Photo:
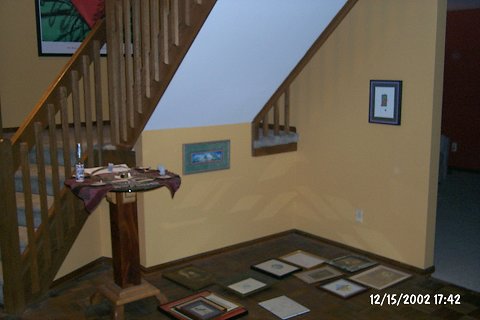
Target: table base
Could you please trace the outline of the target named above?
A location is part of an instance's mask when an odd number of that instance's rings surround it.
[[[103,297],[107,298],[112,303],[114,307],[112,319],[119,320],[124,319],[124,305],[128,303],[154,296],[157,300],[159,305],[167,302],[165,295],[161,293],[159,289],[142,279],[141,284],[125,288],[121,288],[112,281],[99,286],[97,291],[91,298],[91,303],[93,304],[98,303],[101,299]]]

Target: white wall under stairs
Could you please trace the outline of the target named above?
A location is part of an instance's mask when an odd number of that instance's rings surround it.
[[[342,0],[218,0],[215,6],[172,81],[147,126],[146,130],[208,126],[251,122],[255,116],[346,2]]]

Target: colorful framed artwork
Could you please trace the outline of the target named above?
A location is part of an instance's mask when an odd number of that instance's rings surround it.
[[[349,298],[368,289],[367,288],[355,283],[345,279],[340,279],[320,286],[320,288],[343,298]]]
[[[402,89],[402,81],[396,80],[371,80],[370,83],[369,123],[375,123],[395,125],[400,125]]]
[[[381,290],[391,286],[409,278],[411,275],[407,273],[391,268],[381,265],[350,277],[350,279],[362,284],[366,285],[375,289]]]
[[[301,268],[281,261],[276,259],[271,259],[264,262],[251,266],[252,269],[269,275],[279,279],[287,276],[297,271],[301,270]]]
[[[103,18],[105,7],[104,0],[35,0],[36,10],[37,29],[38,53],[42,56],[46,55],[59,56],[72,55],[78,48],[97,20]],[[105,53],[105,48],[103,48],[103,53]]]
[[[351,272],[355,272],[369,267],[377,264],[377,262],[369,259],[365,257],[356,255],[346,255],[334,259],[327,262],[329,264],[345,271]]]
[[[198,143],[184,144],[183,147],[183,173],[184,175],[210,171],[217,170],[230,169],[230,140],[223,140],[221,141],[214,141]]]
[[[195,291],[203,288],[213,284],[213,275],[210,273],[196,266],[192,265],[190,265],[174,270],[165,272],[162,276],[170,280],[190,289]]]
[[[287,262],[306,269],[310,269],[319,265],[325,262],[326,260],[320,257],[305,251],[301,250],[297,250],[293,252],[278,258]]]
[[[305,282],[309,284],[316,283],[328,280],[334,278],[342,276],[344,274],[333,268],[328,266],[318,268],[309,270],[293,274],[294,276]]]

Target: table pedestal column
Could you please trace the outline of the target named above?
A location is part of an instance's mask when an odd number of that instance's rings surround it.
[[[109,202],[110,208],[111,237],[112,243],[112,255],[114,279],[98,288],[98,292],[91,298],[91,303],[96,303],[102,295],[112,302],[114,306],[114,319],[124,319],[124,304],[153,296],[157,298],[159,304],[167,302],[166,297],[161,293],[159,289],[142,279],[140,267],[138,227],[136,193],[134,192],[127,193],[121,192],[111,192],[106,195]]]

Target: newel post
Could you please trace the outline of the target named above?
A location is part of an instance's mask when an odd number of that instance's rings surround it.
[[[0,198],[0,245],[4,283],[4,303],[6,312],[14,314],[19,313],[25,308],[25,291],[22,277],[21,260],[16,201],[15,192],[14,171],[12,145],[10,140],[6,139],[0,139],[0,157],[1,161],[0,180],[0,192],[2,196]]]

